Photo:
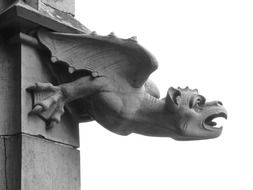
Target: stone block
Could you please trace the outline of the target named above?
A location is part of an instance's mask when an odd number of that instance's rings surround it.
[[[5,149],[6,155],[5,159],[6,167],[6,190],[19,190],[21,186],[21,158],[22,160],[21,155],[22,155],[21,150],[21,143],[22,143],[20,135],[15,135],[13,136],[6,136],[4,137],[5,141]]]
[[[0,189],[3,190],[19,190],[21,185],[21,138],[18,136],[0,136]]]
[[[80,154],[78,150],[70,146],[68,146],[44,139],[23,134],[17,135],[0,137],[0,190],[39,190],[43,189],[58,190],[80,190]]]
[[[5,170],[6,172],[5,163],[5,151],[4,138],[0,136],[0,189],[2,190],[6,190],[6,183]]]
[[[43,189],[54,190],[80,190],[80,158],[79,151],[71,147],[60,144],[50,141],[25,135],[22,135],[22,186],[21,190],[39,190]]]
[[[20,107],[20,90],[21,86],[20,77],[20,65],[19,61],[20,55],[20,47],[16,46],[15,47],[11,47],[8,42],[0,32],[0,91],[0,108],[1,112],[0,117],[0,135],[14,134],[20,132],[20,124],[21,120],[20,115],[21,108]]]

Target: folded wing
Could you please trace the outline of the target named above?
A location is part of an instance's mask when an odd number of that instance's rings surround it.
[[[54,62],[60,62],[65,64],[72,72],[87,71],[99,76],[105,76],[117,81],[124,81],[132,86],[132,87],[137,88],[142,86],[153,71],[157,69],[158,65],[156,59],[144,48],[133,39],[122,39],[118,38],[113,35],[105,36],[100,36],[93,33],[89,34],[71,34],[55,33],[42,30],[38,32],[38,40],[51,52],[51,60]]]

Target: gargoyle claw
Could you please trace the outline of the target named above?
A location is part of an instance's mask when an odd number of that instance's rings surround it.
[[[63,95],[62,90],[60,86],[54,86],[50,83],[36,83],[28,88],[27,89],[28,92],[32,92],[34,96],[34,104],[33,108],[30,113],[35,114],[42,118],[42,119],[46,121],[47,127],[47,129],[52,128],[55,124],[59,123],[64,112],[65,99]]]
[[[43,106],[40,105],[36,105],[32,110],[30,113],[33,114],[37,114],[41,113],[44,109]]]

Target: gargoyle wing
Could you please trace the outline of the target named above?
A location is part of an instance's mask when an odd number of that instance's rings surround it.
[[[136,40],[132,38],[128,39],[121,39],[111,34],[107,36],[100,36],[94,33],[88,34],[71,34],[55,33],[42,30],[38,32],[38,39],[44,46],[48,48],[51,53],[51,58],[52,62],[62,62],[73,72],[83,70],[91,72],[94,76],[105,76],[113,79],[114,80],[126,81],[133,87],[137,88],[142,86],[153,71],[157,69],[158,65],[154,57],[144,48],[138,44]]]

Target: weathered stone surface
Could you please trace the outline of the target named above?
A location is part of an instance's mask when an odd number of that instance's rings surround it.
[[[39,0],[24,0],[24,2],[35,9],[37,9],[38,11],[39,7]]]
[[[39,0],[40,4],[44,4],[45,5],[56,9],[64,12],[69,13],[73,15],[75,14],[75,0]]]
[[[0,117],[0,135],[14,134],[20,131],[20,74],[20,65],[18,60],[20,57],[20,47],[16,46],[10,46],[3,36],[0,32],[0,86],[1,84],[0,93],[0,108],[1,112]]]
[[[74,15],[75,13],[75,0],[25,0],[25,2],[34,8],[38,10],[41,10],[42,7],[46,6],[60,11]]]
[[[10,136],[0,137],[0,190],[39,190],[43,189],[62,190],[80,190],[80,158],[79,151],[72,147],[50,141],[44,139],[23,134]]]
[[[0,136],[0,189],[3,190],[20,190],[21,182],[21,140],[20,136],[16,135],[18,136]]]
[[[6,190],[6,183],[5,170],[6,172],[5,165],[5,151],[4,138],[0,136],[0,189],[2,190]]]
[[[54,142],[32,137],[23,134],[22,139],[22,190],[39,190],[43,189],[56,190],[80,190],[80,158],[79,151],[73,148],[59,144],[54,143]]]
[[[21,136],[19,135],[15,135],[13,136],[8,136],[4,137],[5,141],[6,157],[5,156],[6,170],[6,190],[19,190],[21,186],[21,154],[22,156],[21,149],[21,142],[22,144]]]
[[[53,20],[57,21],[66,25],[74,26],[76,28],[80,29],[84,32],[88,31],[87,30],[87,28],[82,25],[79,21],[75,20],[73,16],[67,13],[51,7],[51,6],[46,5],[48,4],[41,3],[39,8],[39,12],[40,12],[44,15],[48,17],[53,19]]]
[[[20,0],[15,3],[12,7],[4,12],[5,13],[0,14],[0,31],[7,31],[7,33],[12,33],[20,31],[24,32],[28,32],[39,27],[43,27],[52,30],[60,32],[83,33],[90,33],[90,30],[88,29],[73,17],[72,15],[47,6],[43,4],[39,10],[34,8]]]
[[[1,0],[0,3],[0,12],[2,12],[3,11],[15,2],[15,0]]]

